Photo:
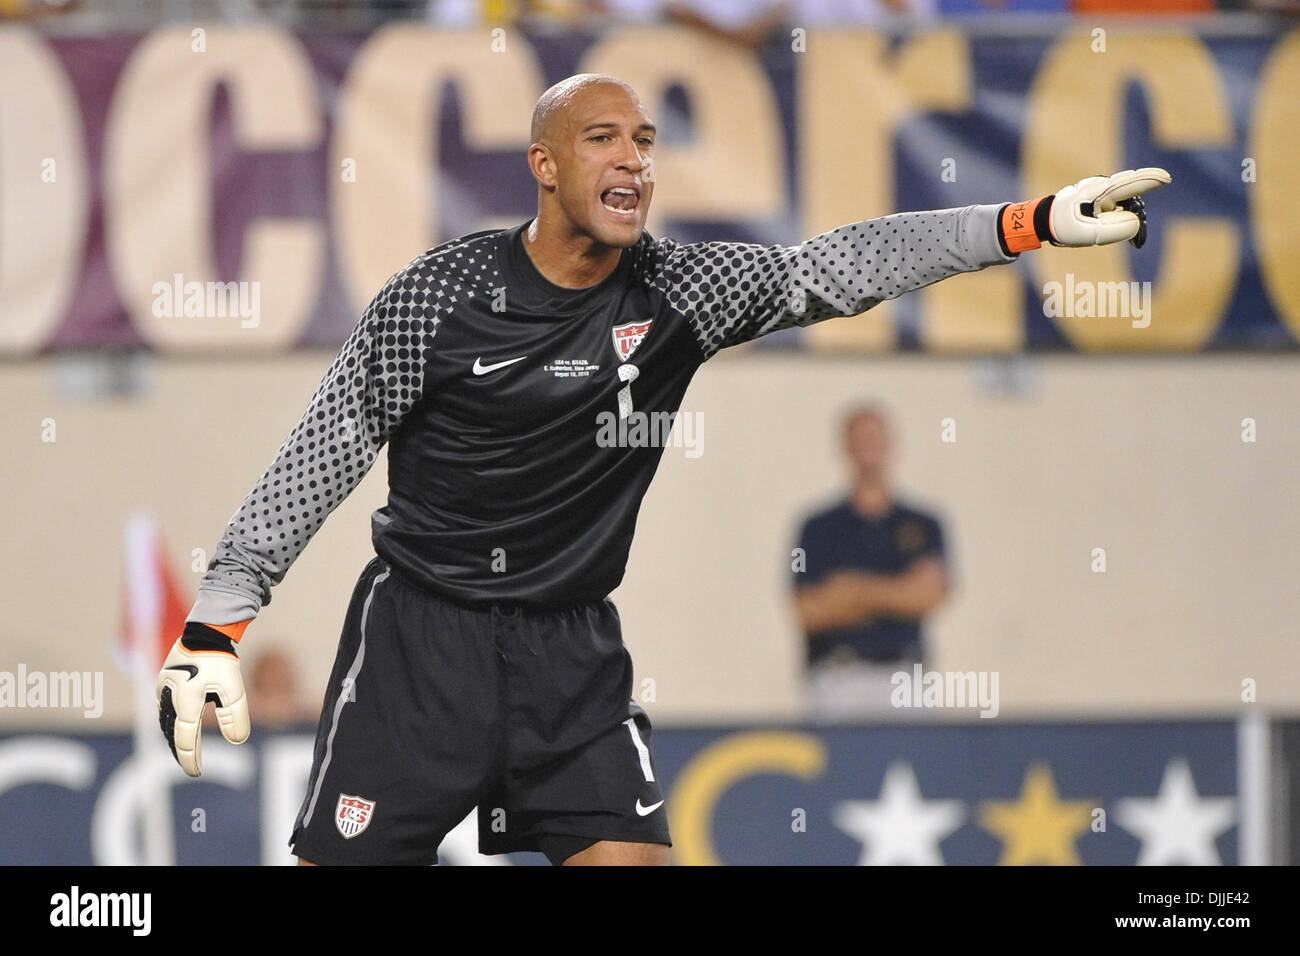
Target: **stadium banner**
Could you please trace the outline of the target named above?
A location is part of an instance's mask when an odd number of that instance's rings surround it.
[[[0,356],[19,357],[67,349],[146,348],[165,353],[276,353],[298,346],[336,349],[382,282],[425,249],[457,235],[524,221],[536,210],[536,188],[525,162],[532,105],[548,84],[577,71],[613,72],[636,86],[660,128],[649,232],[689,241],[719,239],[790,245],[845,223],[897,212],[1029,199],[1093,175],[1149,164],[1170,169],[1175,183],[1148,200],[1156,225],[1145,249],[1037,250],[1012,266],[956,277],[857,317],[776,334],[758,345],[836,352],[1013,353],[1033,349],[1160,353],[1223,349],[1294,349],[1300,329],[1300,197],[1300,30],[1105,19],[1021,28],[1007,37],[949,24],[901,34],[797,28],[753,54],[681,27],[643,27],[553,36],[501,29],[459,33],[403,22],[366,35],[300,34],[269,24],[170,26],[141,35],[49,36],[22,25],[0,30]]]
[[[665,728],[654,731],[655,770],[663,786],[669,815],[676,863],[695,865],[1042,864],[1046,865],[1233,864],[1240,862],[1239,811],[1249,800],[1237,788],[1263,786],[1239,771],[1238,727],[1232,720],[1123,723],[1015,723],[978,721],[853,727]],[[256,732],[248,744],[234,748],[208,730],[201,779],[185,778],[163,747],[137,754],[128,735],[9,735],[0,737],[0,816],[5,822],[0,864],[126,865],[143,862],[145,833],[169,815],[160,862],[184,864],[292,864],[286,842],[307,786],[313,743],[312,733]],[[540,853],[481,858],[472,815],[442,843],[440,858],[446,864],[543,864]],[[348,794],[369,805],[368,814],[385,812],[373,794]],[[508,829],[508,812],[491,816]],[[344,795],[325,794],[331,807]]]

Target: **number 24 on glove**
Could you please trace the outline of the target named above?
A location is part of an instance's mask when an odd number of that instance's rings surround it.
[[[999,237],[1008,255],[1039,247],[1044,241],[1059,246],[1080,247],[1108,244],[1127,240],[1139,249],[1145,243],[1147,228],[1146,206],[1141,196],[1171,183],[1171,175],[1161,167],[1147,167],[1104,176],[1089,177],[1052,195],[1004,206],[999,216]]]

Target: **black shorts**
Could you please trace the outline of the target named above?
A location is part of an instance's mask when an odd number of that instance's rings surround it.
[[[319,725],[307,793],[289,844],[300,858],[318,864],[433,864],[443,837],[477,806],[480,852],[545,851],[553,863],[599,840],[670,844],[663,798],[651,755],[651,726],[645,711],[631,699],[633,672],[614,605],[608,600],[545,613],[508,607],[469,608],[447,602],[406,582],[379,557],[362,572],[348,610]]]

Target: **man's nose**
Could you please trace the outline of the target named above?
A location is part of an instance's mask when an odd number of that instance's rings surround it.
[[[620,153],[618,164],[620,168],[624,168],[638,173],[646,167],[648,160],[641,152],[635,143],[629,143],[627,148]]]

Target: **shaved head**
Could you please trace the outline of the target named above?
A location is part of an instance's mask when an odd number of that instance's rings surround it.
[[[538,215],[529,228],[529,240],[544,237],[530,247],[535,262],[553,252],[563,269],[565,260],[578,267],[572,281],[580,286],[586,277],[601,278],[617,264],[622,251],[641,240],[654,187],[654,151],[656,130],[639,96],[629,84],[610,74],[585,73],[570,76],[549,88],[538,100],[533,113],[528,161],[538,185]]]
[[[571,76],[557,83],[544,92],[537,102],[533,113],[530,136],[531,142],[552,142],[568,115],[570,107],[583,92],[594,87],[615,86],[623,89],[634,99],[639,99],[630,85],[610,74],[584,73]]]

